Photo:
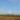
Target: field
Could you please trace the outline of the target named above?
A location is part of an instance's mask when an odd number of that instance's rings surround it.
[[[20,17],[12,16],[0,16],[0,20],[20,20]]]

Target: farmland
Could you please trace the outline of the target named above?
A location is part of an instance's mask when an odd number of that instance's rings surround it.
[[[0,16],[0,20],[20,20],[20,17],[12,16]]]

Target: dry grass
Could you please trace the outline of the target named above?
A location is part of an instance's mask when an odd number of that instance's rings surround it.
[[[20,20],[20,17],[10,16],[0,16],[0,20]]]

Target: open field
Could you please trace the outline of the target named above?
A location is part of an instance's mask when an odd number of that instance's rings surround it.
[[[20,17],[12,16],[0,16],[0,20],[20,20]]]

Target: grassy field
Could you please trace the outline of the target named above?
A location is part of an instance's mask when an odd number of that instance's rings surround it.
[[[12,16],[0,16],[0,20],[20,20],[20,17]]]

